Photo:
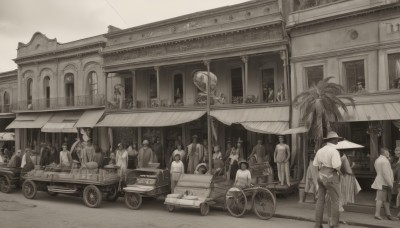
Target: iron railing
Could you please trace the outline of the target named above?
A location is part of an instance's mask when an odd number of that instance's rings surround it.
[[[297,7],[297,10],[302,10],[311,8],[327,4],[339,1],[347,1],[345,0],[299,0],[299,3]]]

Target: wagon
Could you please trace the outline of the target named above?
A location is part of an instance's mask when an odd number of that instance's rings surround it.
[[[22,190],[25,197],[29,199],[33,199],[36,197],[37,191],[41,191],[48,192],[49,195],[54,196],[58,194],[65,194],[82,197],[85,205],[92,208],[100,207],[103,197],[109,201],[115,201],[118,197],[118,185],[120,182],[120,178],[117,173],[116,169],[96,169],[92,170],[86,169],[81,169],[61,170],[57,168],[47,168],[44,170],[32,170],[24,176],[25,181],[22,186]]]
[[[8,193],[11,192],[12,188],[12,186],[18,187],[20,184],[21,168],[13,167],[7,167],[6,163],[2,165],[0,165],[0,191],[4,193]]]
[[[200,214],[204,216],[208,214],[210,210],[210,207],[219,207],[227,210],[232,216],[239,217],[243,216],[247,210],[253,209],[253,210],[258,217],[262,219],[268,219],[272,217],[275,212],[276,206],[276,200],[274,194],[265,186],[258,185],[243,189],[236,187],[232,187],[232,182],[220,177],[208,175],[182,174],[174,190],[174,193],[167,195],[164,203],[168,211],[172,212],[179,208],[196,208],[200,210]]]
[[[125,201],[126,206],[131,209],[136,210],[140,208],[142,204],[142,197],[151,198],[156,198],[162,195],[167,195],[170,191],[170,174],[168,170],[145,168],[138,169],[127,171],[125,183],[127,185],[123,189]]]

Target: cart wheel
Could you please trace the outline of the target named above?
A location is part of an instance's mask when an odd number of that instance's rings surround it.
[[[270,190],[266,189],[259,189],[254,192],[254,193],[252,197],[253,205],[253,210],[256,215],[261,219],[262,219],[266,220],[271,218],[274,214],[276,209],[276,201],[275,197],[271,192]]]
[[[118,198],[119,197],[117,187],[116,185],[111,185],[113,186],[109,186],[111,187],[111,191],[107,193],[106,197],[107,201],[111,202],[115,202]]]
[[[136,193],[126,192],[125,195],[125,200],[126,206],[130,209],[135,210],[139,209],[142,203],[142,196],[140,194]]]
[[[48,193],[47,191],[48,195],[53,196],[57,196],[58,194],[59,193],[55,192],[48,191]]]
[[[94,185],[89,185],[85,187],[83,194],[83,198],[85,205],[91,208],[95,208],[99,207],[102,201],[102,194],[100,190]]]
[[[37,186],[35,182],[30,180],[27,180],[23,183],[22,188],[24,196],[28,199],[32,199],[36,196],[37,192]]]
[[[173,205],[168,205],[167,203],[166,207],[169,213],[170,212],[174,212],[175,210],[175,206]]]
[[[9,193],[11,190],[11,183],[8,177],[7,176],[3,176],[1,177],[0,178],[0,191],[4,193]]]
[[[237,187],[231,187],[226,191],[225,198],[225,207],[231,215],[235,217],[239,217],[243,216],[246,211],[247,205],[247,199],[245,194],[242,189],[241,189]]]
[[[200,212],[202,216],[204,216],[208,215],[208,214],[210,210],[210,208],[208,204],[206,203],[202,203],[200,206]]]

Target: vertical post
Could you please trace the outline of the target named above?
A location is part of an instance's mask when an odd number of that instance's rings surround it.
[[[211,85],[210,70],[210,60],[205,60],[204,63],[205,67],[206,65],[208,77],[207,78],[207,133],[208,149],[207,147],[208,155],[208,164],[209,168],[207,169],[211,170],[212,168],[212,151],[211,144],[212,146],[211,127],[211,119],[210,112],[211,98],[210,83]]]
[[[244,64],[244,71],[243,80],[244,78],[243,83],[243,103],[245,103],[247,98],[247,93],[248,85],[247,87],[248,81],[248,56],[242,56],[241,59]]]
[[[137,108],[137,91],[136,74],[136,70],[131,70],[132,78],[133,87],[132,90],[132,99],[133,107]]]
[[[283,62],[284,85],[284,99],[282,100],[288,99],[288,83],[287,68],[288,64],[287,62],[288,60],[286,55],[286,51],[284,50],[283,49],[280,53],[280,57]]]
[[[108,93],[108,73],[103,72],[105,73],[103,73],[105,79],[105,83],[104,85],[105,87],[104,92],[105,90],[104,99],[105,99],[104,103],[107,109],[108,103],[108,95],[107,97]]]
[[[160,102],[160,80],[159,75],[160,77],[159,72],[160,68],[159,66],[155,66],[154,68],[156,72],[157,86],[157,102],[159,106],[161,105]]]

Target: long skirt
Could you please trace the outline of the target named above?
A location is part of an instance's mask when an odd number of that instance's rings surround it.
[[[173,172],[175,173],[171,173],[171,193],[174,193],[174,190],[177,183],[181,175],[181,173]]]
[[[193,174],[195,170],[195,169],[199,163],[199,157],[197,153],[196,153],[193,155],[189,156],[188,169],[187,168],[188,173]]]
[[[341,187],[341,200],[340,200],[342,205],[346,205],[348,203],[354,203],[355,201],[355,196],[361,189],[361,188],[357,180],[354,175],[342,175],[340,179]]]

